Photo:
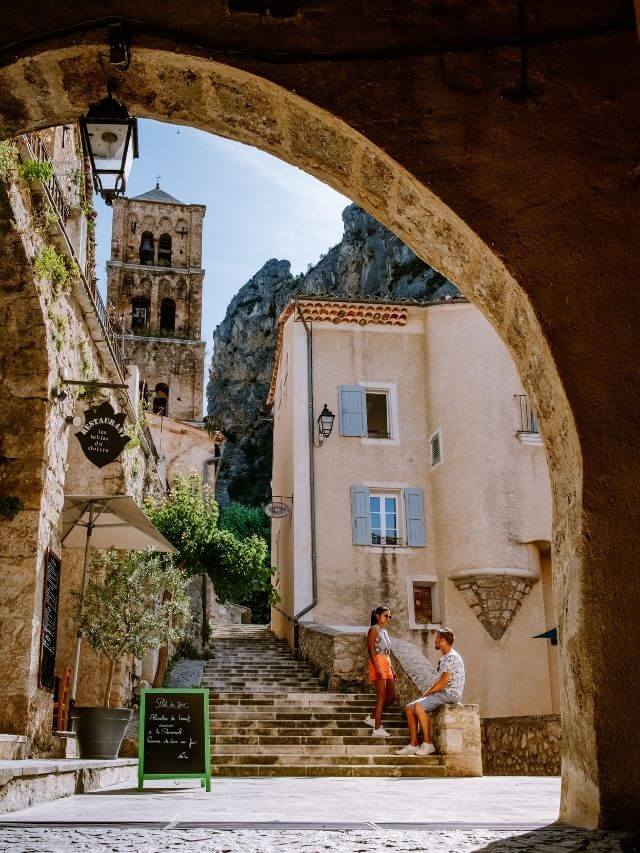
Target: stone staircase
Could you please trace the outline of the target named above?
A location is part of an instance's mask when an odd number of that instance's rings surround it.
[[[210,689],[211,754],[212,774],[219,776],[363,776],[430,777],[447,775],[440,756],[418,757],[395,756],[394,750],[408,742],[406,725],[400,708],[394,708],[385,715],[384,725],[391,735],[389,739],[374,739],[363,720],[373,707],[373,693],[345,693],[326,691],[306,664],[295,660],[287,644],[273,636],[265,626],[235,625],[215,628],[213,632],[213,657],[206,662],[202,685]]]

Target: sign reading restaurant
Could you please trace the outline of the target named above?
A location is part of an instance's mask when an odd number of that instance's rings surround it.
[[[85,455],[93,464],[100,468],[116,460],[131,438],[124,429],[125,413],[115,413],[110,402],[106,401],[97,406],[87,409],[84,414],[85,424],[76,434]]]

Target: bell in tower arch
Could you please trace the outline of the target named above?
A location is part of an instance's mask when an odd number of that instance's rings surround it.
[[[149,232],[144,232],[141,237],[140,252],[140,264],[152,264],[154,257],[153,235]]]

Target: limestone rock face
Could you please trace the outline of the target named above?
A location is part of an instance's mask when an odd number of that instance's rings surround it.
[[[264,408],[270,381],[279,315],[292,298],[301,295],[352,297],[393,300],[435,301],[460,294],[453,284],[419,259],[411,250],[368,214],[354,204],[343,211],[344,233],[341,242],[332,248],[304,275],[292,276],[289,261],[271,259],[243,286],[228,306],[226,317],[214,332],[214,349],[207,393],[208,415],[215,428],[224,431],[227,437],[223,467],[217,480],[217,497],[224,506],[231,498],[253,503],[266,501],[270,493],[271,463],[271,422]]]

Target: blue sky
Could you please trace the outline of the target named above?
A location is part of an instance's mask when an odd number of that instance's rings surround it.
[[[343,232],[341,214],[349,200],[302,171],[256,149],[193,129],[146,120],[139,120],[140,158],[134,162],[127,191],[128,196],[140,194],[154,187],[160,173],[160,187],[185,203],[202,203],[206,205],[203,238],[203,264],[205,271],[203,311],[203,338],[207,343],[207,368],[210,359],[213,328],[223,319],[228,303],[243,284],[270,258],[289,259],[294,274],[306,270],[308,263],[315,263],[321,254],[340,240]],[[111,211],[97,198],[97,271],[103,293],[106,283],[105,264],[110,252],[111,230]]]

